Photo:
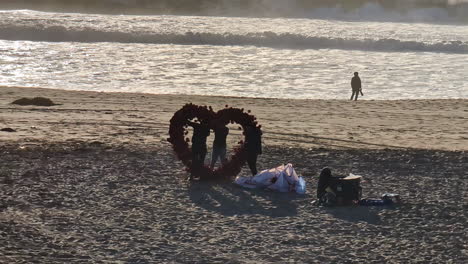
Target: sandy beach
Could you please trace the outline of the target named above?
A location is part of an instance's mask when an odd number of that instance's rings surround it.
[[[12,131],[0,131],[0,263],[437,263],[466,263],[468,259],[468,100],[390,100],[386,101],[294,100],[89,92],[33,88],[0,87],[0,129]],[[228,106],[249,109],[262,126],[264,152],[258,159],[258,169],[266,169],[290,162],[307,183],[307,195],[242,189],[231,182],[186,182],[187,174],[167,141],[169,121],[173,113],[189,102],[199,105],[212,106],[215,111]],[[399,193],[404,203],[396,207],[345,207],[325,208],[312,205],[319,172],[326,165],[337,175],[357,174],[363,177],[363,196],[378,198],[383,192]],[[38,96],[50,98],[57,106],[21,106],[10,103],[17,99]],[[234,124],[228,141],[231,146],[242,137]],[[240,175],[249,176],[249,169],[245,165]]]

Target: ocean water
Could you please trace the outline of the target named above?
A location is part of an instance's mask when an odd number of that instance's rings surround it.
[[[450,17],[448,8],[418,8],[401,13],[367,5],[358,9],[344,13],[335,7],[311,9],[307,17],[249,16],[163,15],[96,14],[73,12],[48,12],[25,9],[0,10],[0,86],[43,87],[76,90],[131,92],[166,94],[187,94],[299,99],[348,99],[350,95],[350,80],[354,72],[359,71],[363,84],[364,99],[407,99],[468,98],[468,23],[464,23],[462,9]]]

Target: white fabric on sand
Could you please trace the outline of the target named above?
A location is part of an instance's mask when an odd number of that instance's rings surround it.
[[[242,177],[238,176],[235,180],[235,183],[241,186],[248,188],[267,188],[275,191],[284,192],[296,192],[301,194],[305,194],[306,188],[305,190],[306,185],[305,181],[302,177],[298,176],[293,167],[289,162],[287,165],[282,165],[268,170],[264,170],[254,176],[248,177]]]

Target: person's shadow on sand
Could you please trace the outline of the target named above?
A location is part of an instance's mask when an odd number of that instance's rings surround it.
[[[246,189],[231,183],[222,182],[218,183],[208,182],[194,182],[189,185],[188,191],[190,199],[193,203],[207,210],[217,212],[225,216],[256,214],[266,215],[274,217],[278,217],[293,216],[297,215],[297,205],[295,200],[299,199],[303,199],[307,197],[306,195],[298,195],[294,193],[281,193],[260,189]]]

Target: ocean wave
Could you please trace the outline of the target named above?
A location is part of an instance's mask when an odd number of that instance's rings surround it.
[[[63,26],[22,26],[12,25],[8,26],[2,25],[0,29],[0,39],[53,42],[106,42],[129,43],[164,44],[197,45],[223,45],[228,46],[245,45],[289,49],[335,49],[377,51],[388,52],[429,52],[452,53],[468,54],[468,43],[463,41],[447,41],[432,43],[401,40],[389,38],[375,39],[356,39],[309,36],[299,34],[289,33],[261,32],[243,34],[194,32],[176,33],[121,32],[117,31],[104,31],[91,28],[70,29]]]
[[[297,0],[293,1],[275,0],[245,0],[241,1],[221,0],[195,0],[191,1],[181,0],[159,0],[155,1],[139,0],[103,0],[99,1],[81,0],[70,1],[66,0],[24,0],[22,1],[7,1],[7,3],[0,3],[0,9],[28,9],[52,12],[63,12],[109,14],[176,15],[262,17],[316,18],[344,20],[373,21],[403,22],[444,23],[468,23],[468,0]]]

